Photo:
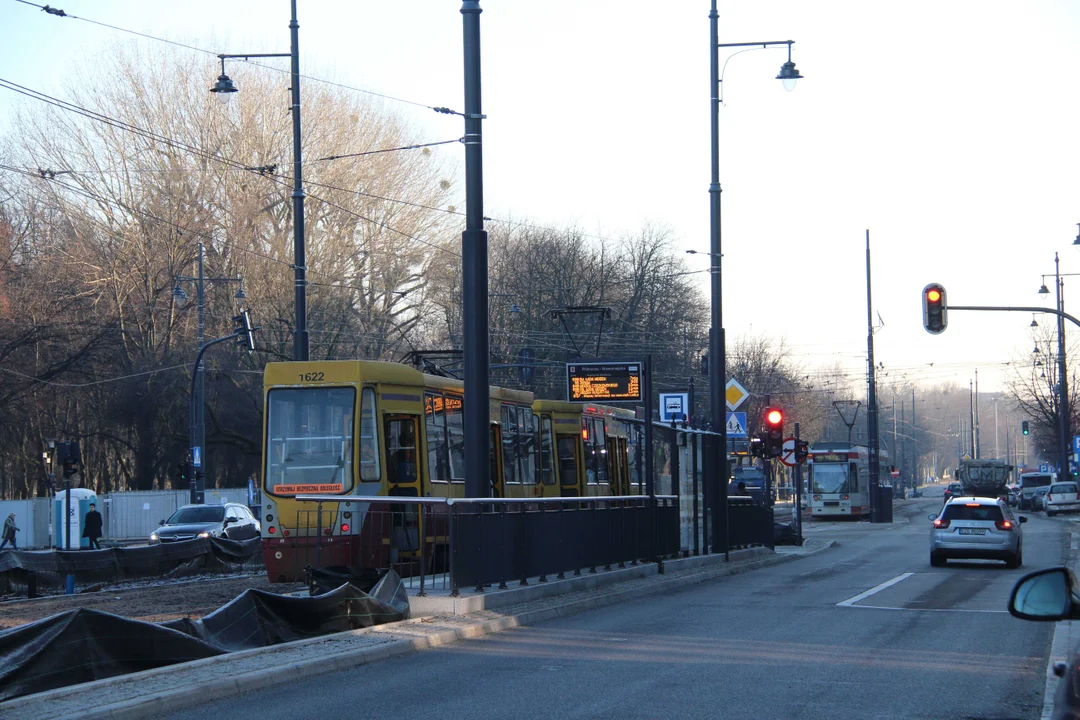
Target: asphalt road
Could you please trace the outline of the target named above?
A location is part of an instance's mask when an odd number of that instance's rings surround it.
[[[1054,625],[1016,620],[1004,611],[1010,589],[1025,572],[1066,561],[1072,524],[1031,514],[1024,529],[1026,567],[1016,571],[994,562],[951,562],[944,568],[929,567],[927,514],[940,506],[940,497],[910,502],[896,524],[808,523],[809,534],[838,539],[839,546],[808,558],[687,588],[673,595],[653,597],[408,656],[244,696],[170,716],[191,720],[220,717],[268,720],[313,717],[405,718],[410,717],[526,718],[683,718],[976,719],[1039,718]]]

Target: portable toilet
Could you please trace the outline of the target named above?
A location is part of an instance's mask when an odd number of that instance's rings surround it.
[[[90,547],[89,538],[82,538],[82,521],[89,509],[89,505],[97,501],[96,494],[91,490],[83,488],[75,488],[68,490],[58,491],[54,499],[54,547],[58,549],[77,549]],[[68,536],[63,519],[67,515],[70,528],[70,546],[66,545]],[[68,510],[67,493],[70,493],[70,514]]]

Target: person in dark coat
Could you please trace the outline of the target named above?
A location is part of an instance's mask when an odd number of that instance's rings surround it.
[[[88,511],[84,519],[82,536],[88,538],[92,548],[97,549],[102,549],[97,539],[102,536],[102,527],[103,525],[101,513],[97,512],[95,504],[91,503]]]
[[[0,550],[10,542],[12,548],[17,550],[16,533],[19,529],[15,523],[15,514],[13,511],[4,522],[2,537],[2,541],[0,541]]]

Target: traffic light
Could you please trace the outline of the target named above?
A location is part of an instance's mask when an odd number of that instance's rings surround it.
[[[232,317],[235,324],[234,332],[237,336],[237,343],[246,345],[249,351],[253,351],[255,347],[253,335],[253,331],[248,310],[242,310],[239,315]]]
[[[709,375],[710,366],[709,365],[710,359],[708,354],[703,354],[700,359],[700,364],[701,374],[705,376]]]
[[[783,414],[781,410],[774,408],[766,408],[764,412],[764,443],[765,457],[778,457],[782,454],[783,438]]]
[[[932,283],[926,286],[922,292],[924,327],[931,334],[940,334],[947,328],[947,309],[946,292],[942,284]]]
[[[184,487],[188,485],[191,479],[190,466],[190,462],[185,461],[177,464],[178,487]]]
[[[809,455],[809,442],[804,440],[796,440],[795,457],[796,462],[801,463],[807,459]]]
[[[1022,421],[1022,434],[1025,435],[1025,436],[1029,434],[1029,424],[1027,420],[1023,420],[1025,421]]]
[[[764,439],[760,436],[756,435],[750,438],[750,444],[749,453],[751,457],[761,458],[765,457],[764,444]]]

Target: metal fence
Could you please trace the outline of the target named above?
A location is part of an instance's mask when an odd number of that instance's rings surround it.
[[[326,532],[343,521],[336,507],[340,496],[300,496],[296,499],[317,504],[316,510],[301,511],[310,531],[293,543],[294,563],[319,568],[392,568],[404,577],[419,578],[419,595],[427,589],[448,588],[455,596],[461,587],[507,586],[508,581],[526,585],[529,578],[565,577],[567,573],[597,572],[597,568],[675,556],[679,551],[679,509],[677,496],[618,496],[612,497],[471,499],[372,497],[351,517],[359,531],[350,538]]]
[[[190,495],[187,490],[165,491],[141,491],[110,493],[103,497],[99,505],[103,515],[104,533],[106,538],[117,540],[145,539],[160,525],[160,521],[167,518],[189,501]],[[243,488],[206,490],[205,503],[210,505],[231,502],[247,504],[247,490]]]
[[[20,548],[48,547],[50,540],[50,525],[51,519],[49,513],[50,503],[48,498],[37,498],[33,499],[0,501],[0,523],[7,519],[10,513],[15,513],[15,521],[19,531],[16,535],[16,542]]]

